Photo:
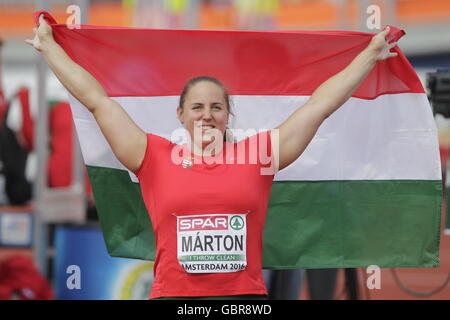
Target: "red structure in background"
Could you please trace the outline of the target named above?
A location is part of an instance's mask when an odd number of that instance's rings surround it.
[[[48,187],[66,187],[71,185],[72,181],[73,155],[73,136],[74,132],[72,116],[69,104],[66,102],[59,101],[50,104],[49,119],[50,146],[48,162]],[[19,101],[21,106],[22,120],[22,125],[20,129],[16,134],[23,147],[29,152],[34,151],[34,121],[31,115],[29,100],[29,89],[22,86],[17,93],[16,97]]]
[[[30,257],[17,255],[16,256],[12,256],[0,262],[0,300],[8,300],[12,299],[17,300],[51,300],[54,296],[53,291],[47,279],[40,274],[34,264]]]

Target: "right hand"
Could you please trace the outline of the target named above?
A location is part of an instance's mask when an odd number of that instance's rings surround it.
[[[398,42],[391,42],[394,37],[392,36],[387,39],[386,38],[391,30],[388,26],[386,29],[380,32],[376,35],[372,37],[372,38],[367,50],[371,50],[376,56],[376,61],[381,61],[389,58],[398,56],[398,52],[391,52],[390,50],[396,46]]]
[[[51,27],[46,21],[44,18],[44,15],[40,15],[39,18],[39,24],[38,28],[33,28],[35,35],[34,39],[30,40],[30,39],[25,40],[26,43],[34,47],[36,50],[41,51],[43,42],[47,41],[48,40],[53,40],[52,28]]]

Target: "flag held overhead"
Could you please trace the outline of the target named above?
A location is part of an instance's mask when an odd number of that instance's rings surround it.
[[[264,234],[263,263],[265,268],[320,268],[365,267],[376,264],[381,267],[437,267],[439,263],[439,236],[442,187],[437,132],[431,110],[422,83],[397,45],[392,49],[399,56],[378,63],[349,100],[325,121],[308,147],[299,159],[277,174],[272,189]],[[372,34],[346,31],[315,31],[277,32],[159,30],[86,26],[72,30],[56,23],[53,27],[54,38],[73,60],[91,73],[144,131],[169,138],[174,130],[180,127],[175,115],[179,95],[186,81],[195,76],[208,75],[223,80],[235,103],[233,129],[268,129],[276,127],[297,108],[305,103],[314,90],[327,79],[344,68],[371,40]],[[154,256],[155,244],[148,212],[144,205],[138,184],[133,182],[130,175],[114,156],[91,114],[75,99],[71,97],[70,102],[85,162],[88,168],[101,225],[110,255],[152,260]],[[391,26],[391,32],[396,42],[405,32]]]

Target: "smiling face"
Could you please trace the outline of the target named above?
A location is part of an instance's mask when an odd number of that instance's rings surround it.
[[[190,86],[184,97],[183,105],[177,109],[177,114],[180,121],[189,133],[197,146],[203,149],[213,141],[216,143],[220,132],[222,143],[228,121],[229,113],[229,108],[223,88],[214,82],[208,81],[201,81]]]

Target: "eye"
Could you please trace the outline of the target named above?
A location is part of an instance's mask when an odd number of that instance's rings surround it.
[[[213,105],[213,108],[219,110],[223,109],[222,108],[222,106],[220,105]]]

